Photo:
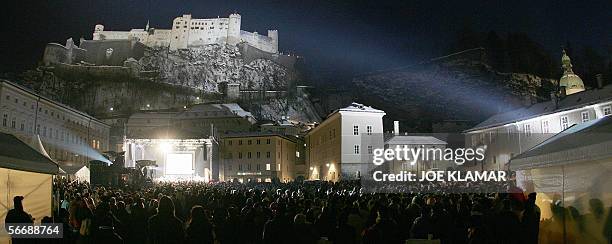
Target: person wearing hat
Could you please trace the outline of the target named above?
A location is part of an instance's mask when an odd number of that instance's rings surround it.
[[[8,211],[7,216],[6,214],[5,222],[6,224],[11,223],[33,223],[33,219],[31,215],[24,211],[22,202],[24,198],[23,196],[15,196],[13,200],[14,202],[14,208]]]
[[[14,202],[14,208],[8,211],[5,220],[5,226],[6,227],[8,232],[8,226],[11,224],[18,224],[16,223],[22,224],[26,223],[29,224],[33,224],[33,220],[34,220],[31,215],[24,211],[22,202],[24,198],[23,196],[15,196],[13,200]],[[24,239],[17,239],[13,239],[13,243],[19,243],[26,242]],[[17,240],[21,241],[17,242]]]

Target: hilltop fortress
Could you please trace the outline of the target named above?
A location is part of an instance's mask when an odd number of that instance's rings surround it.
[[[129,31],[112,31],[104,30],[104,26],[100,24],[96,25],[93,34],[93,40],[136,40],[150,47],[167,47],[171,50],[183,49],[211,44],[226,44],[235,45],[242,42],[245,42],[254,47],[266,52],[274,53],[278,53],[278,30],[268,30],[267,36],[261,35],[256,32],[249,32],[241,30],[241,16],[238,14],[232,14],[227,18],[195,19],[189,14],[185,14],[181,17],[176,17],[173,22],[171,30],[150,28],[148,22],[144,29],[133,29]]]

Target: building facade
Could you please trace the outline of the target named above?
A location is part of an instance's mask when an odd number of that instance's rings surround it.
[[[403,135],[396,134],[385,141],[385,148],[395,149],[396,148],[409,148],[415,150],[420,149],[427,153],[427,157],[424,157],[424,160],[418,159],[413,165],[410,160],[393,160],[387,163],[389,168],[388,172],[397,174],[403,171],[408,171],[417,172],[431,170],[445,170],[449,167],[452,167],[451,163],[442,158],[443,153],[446,148],[447,143],[432,136],[425,136]],[[440,156],[437,155],[439,151]]]
[[[189,14],[185,14],[174,19],[170,30],[150,28],[148,22],[144,29],[133,29],[129,31],[113,31],[105,30],[103,25],[99,24],[95,26],[92,40],[129,40],[134,39],[150,47],[166,47],[172,50],[183,49],[211,44],[226,44],[235,45],[241,42],[245,42],[252,46],[269,53],[278,53],[278,30],[268,30],[266,35],[262,35],[255,32],[249,32],[241,30],[241,16],[238,14],[232,14],[226,18],[195,19]]]
[[[305,139],[307,151],[308,175],[308,179],[316,180],[337,181],[343,178],[351,179],[360,177],[372,162],[373,150],[384,147],[382,118],[386,112],[361,104],[353,103],[349,106],[338,110],[329,115],[321,124],[310,130]]]
[[[303,170],[305,166],[303,147],[298,146],[301,142],[298,138],[274,133],[248,133],[230,134],[223,136],[220,143],[221,171],[223,175],[221,179],[226,181],[253,182],[269,182],[276,178],[283,182],[292,181],[298,176],[304,176]]]
[[[109,140],[110,126],[91,116],[68,106],[44,97],[28,89],[14,83],[4,80],[0,80],[0,114],[1,118],[0,132],[12,134],[28,144],[36,143],[34,138],[39,135],[45,150],[53,160],[63,165],[87,164],[91,160],[100,160],[102,156],[100,153],[109,150]]]

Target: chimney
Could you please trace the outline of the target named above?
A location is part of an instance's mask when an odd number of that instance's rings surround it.
[[[603,74],[596,74],[596,76],[597,88],[599,89],[603,88]]]
[[[399,135],[399,121],[394,121],[394,135]]]

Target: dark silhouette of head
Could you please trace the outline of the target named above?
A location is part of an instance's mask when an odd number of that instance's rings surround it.
[[[159,215],[174,215],[175,213],[175,206],[171,198],[167,196],[162,196],[159,201],[158,212]]]
[[[14,208],[18,210],[23,210],[23,204],[22,202],[24,198],[23,196],[15,196],[13,199],[14,204]]]

